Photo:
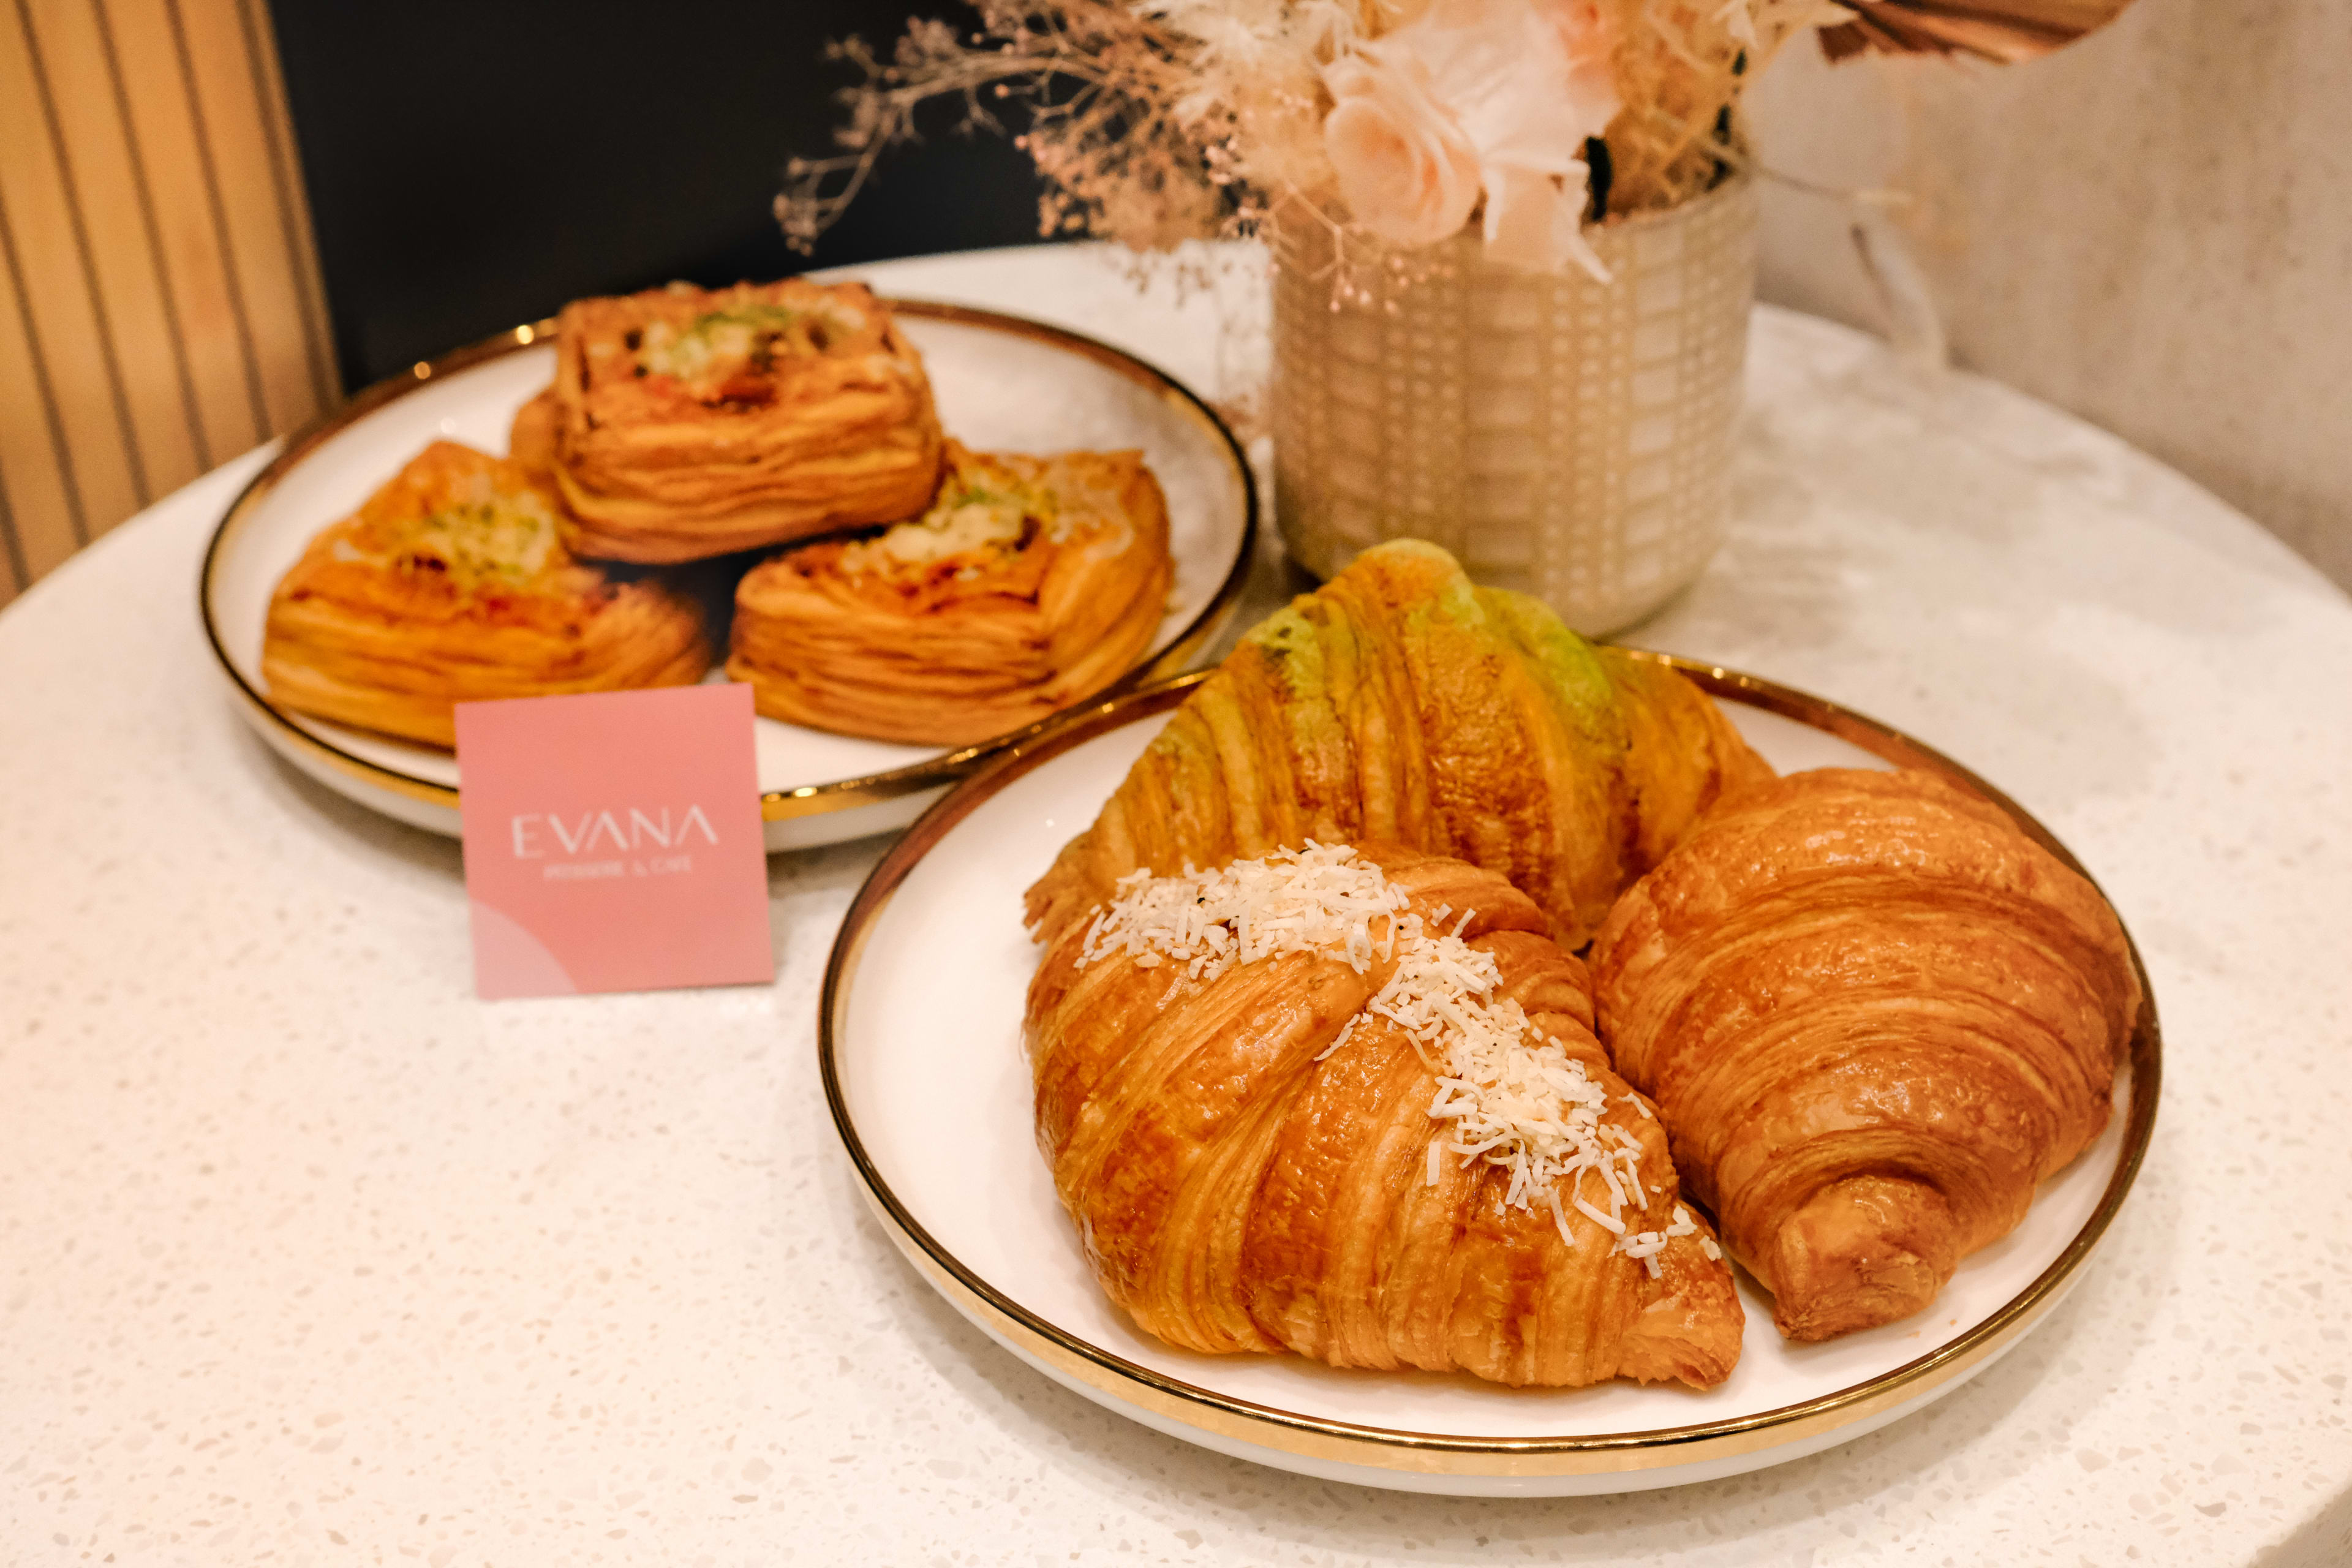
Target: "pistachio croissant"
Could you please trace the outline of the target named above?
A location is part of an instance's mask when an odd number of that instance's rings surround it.
[[[1717,1216],[1730,1251],[1774,1293],[1776,1323],[1789,1338],[1811,1342],[1894,1321],[1926,1307],[1964,1257],[2009,1233],[2023,1216],[2039,1183],[2080,1154],[2107,1122],[2113,1077],[2142,997],[2121,926],[2097,889],[2030,839],[2001,810],[1927,773],[1823,770],[1788,776],[1718,810],[1619,902],[1592,947],[1602,1034],[1618,1070],[1659,1103],[1692,1190]]]
[[[1259,625],[1176,712],[1087,832],[1072,841],[1028,894],[1028,921],[1047,937],[1107,897],[1117,879],[1139,868],[1161,874],[1318,841],[1392,841],[1496,869],[1535,900],[1565,946],[1581,945],[1621,890],[1664,855],[1716,799],[1772,775],[1711,702],[1670,668],[1582,641],[1535,599],[1474,586],[1444,551],[1411,540],[1372,548],[1324,586]]]
[[[1339,1367],[1467,1372],[1503,1384],[1573,1387],[1619,1375],[1712,1387],[1737,1362],[1744,1320],[1728,1268],[1704,1222],[1681,1204],[1659,1121],[1610,1069],[1593,1037],[1584,967],[1548,939],[1544,913],[1495,873],[1399,847],[1315,846],[1209,872],[1122,883],[1118,899],[1050,942],[1029,994],[1025,1034],[1034,1078],[1037,1137],[1098,1281],[1141,1329],[1177,1347],[1209,1352],[1290,1352]]]

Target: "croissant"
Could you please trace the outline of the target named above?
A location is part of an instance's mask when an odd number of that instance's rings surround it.
[[[803,544],[755,567],[739,584],[729,676],[752,684],[760,710],[774,718],[826,731],[898,741],[961,745],[1004,735],[1083,700],[1128,672],[1141,658],[1160,624],[1172,575],[1165,500],[1140,452],[1069,452],[1048,457],[974,453],[948,439],[946,478],[929,511],[869,539]]]
[[[453,707],[462,701],[695,683],[712,662],[699,609],[691,599],[656,581],[616,582],[563,551],[552,494],[521,466],[449,441],[436,441],[367,500],[357,513],[321,531],[276,587],[267,614],[262,669],[274,700],[325,719],[446,748],[455,744]]]
[[[1693,1193],[1717,1215],[1731,1252],[1773,1293],[1776,1323],[1788,1338],[1812,1342],[1903,1318],[1928,1304],[1963,1258],[2014,1228],[2041,1183],[2086,1148],[2108,1120],[2113,1076],[2142,996],[2121,927],[2097,889],[2026,837],[2002,811],[1927,773],[1825,770],[1790,775],[1721,808],[1619,902],[1591,950],[1602,1031],[1618,1070],[1659,1103]]]
[[[1395,841],[1496,870],[1536,900],[1564,946],[1581,946],[1621,890],[1664,855],[1717,798],[1773,776],[1711,702],[1670,668],[1584,642],[1531,597],[1474,587],[1450,555],[1428,543],[1403,540],[1371,548],[1326,584],[1261,624],[1177,710],[1087,831],[1070,842],[1026,897],[1030,925],[1050,934],[1107,897],[1118,879],[1139,868],[1161,874],[1318,841]]]
[[[927,506],[940,476],[941,434],[921,358],[865,286],[790,280],[705,291],[681,283],[625,297],[574,300],[558,317],[558,371],[544,405],[527,405],[516,446],[519,459],[549,462],[567,508],[567,543],[579,554],[644,563],[675,563],[802,539],[840,528],[906,519]]]
[[[1339,1367],[1464,1371],[1506,1384],[1580,1385],[1618,1375],[1711,1387],[1736,1363],[1744,1320],[1728,1268],[1706,1226],[1681,1203],[1659,1121],[1612,1070],[1591,1031],[1590,990],[1581,963],[1547,938],[1545,913],[1496,873],[1401,847],[1315,845],[1208,873],[1122,882],[1118,899],[1051,941],[1029,992],[1024,1036],[1034,1072],[1037,1138],[1101,1287],[1142,1329],[1171,1345],[1202,1352],[1292,1352]]]

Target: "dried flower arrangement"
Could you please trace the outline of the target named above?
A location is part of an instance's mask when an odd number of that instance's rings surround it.
[[[855,39],[835,50],[863,71],[835,157],[795,160],[776,209],[789,238],[805,247],[855,196],[886,148],[910,136],[916,107],[942,96],[961,98],[968,125],[993,128],[996,100],[1019,100],[1030,122],[1021,140],[1046,181],[1040,232],[1101,235],[1149,251],[1192,237],[1252,234],[1279,207],[1406,247],[1446,238],[1481,213],[1489,249],[1508,263],[1549,270],[1570,259],[1598,268],[1579,233],[1583,217],[1671,206],[1710,187],[1746,161],[1736,106],[1739,87],[1794,32],[1849,15],[1825,0],[977,0],[979,26],[967,36],[937,20],[914,23],[887,62]]]
[[[992,129],[1000,100],[1024,107],[1029,123],[1020,141],[1045,179],[1040,233],[1099,235],[1149,252],[1191,238],[1252,235],[1275,214],[1307,218],[1378,249],[1423,247],[1480,222],[1490,258],[1531,269],[1601,268],[1580,232],[1584,222],[1675,206],[1712,188],[1749,162],[1738,107],[1741,89],[1795,34],[1820,26],[1830,52],[1924,50],[2010,59],[2051,47],[2110,18],[2126,0],[973,0],[979,26],[967,34],[936,19],[915,22],[887,60],[856,39],[833,47],[866,78],[843,95],[852,112],[833,157],[793,160],[775,210],[789,240],[805,251],[862,187],[888,146],[911,138],[917,107],[940,97],[961,100],[967,127]]]

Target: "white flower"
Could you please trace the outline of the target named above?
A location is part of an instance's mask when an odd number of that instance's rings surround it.
[[[1485,237],[1490,258],[1506,265],[1549,272],[1571,258],[1604,282],[1609,274],[1581,237],[1590,174],[1581,155],[1585,140],[1602,133],[1622,105],[1610,71],[1608,30],[1594,0],[1433,0],[1411,22],[1327,68],[1324,78],[1339,102],[1325,122],[1326,140],[1351,209],[1369,228],[1402,244],[1427,243],[1460,226],[1473,205],[1459,193],[1465,145],[1475,184],[1486,195]],[[1446,215],[1457,213],[1453,226],[1432,234]]]
[[[1404,246],[1432,245],[1462,228],[1476,202],[1482,179],[1477,153],[1451,114],[1429,94],[1426,70],[1412,57],[1381,55],[1344,56],[1324,69],[1324,79],[1336,101],[1323,126],[1325,143],[1353,219],[1384,237]]]

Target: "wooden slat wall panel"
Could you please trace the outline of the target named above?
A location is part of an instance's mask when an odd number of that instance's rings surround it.
[[[262,112],[255,123],[262,138],[261,153],[271,171],[269,221],[277,224],[277,255],[283,258],[285,282],[299,301],[299,309],[286,319],[299,321],[307,399],[298,398],[297,405],[313,412],[341,400],[341,381],[334,363],[331,332],[320,264],[312,240],[313,232],[275,38],[265,0],[236,0],[240,35],[246,47],[246,79]],[[265,374],[272,374],[274,362],[265,355]],[[290,415],[280,428],[291,428],[298,420]]]
[[[0,186],[0,501],[8,532],[0,542],[10,571],[4,586],[12,596],[78,547],[77,526],[82,510],[64,454],[61,425],[30,331],[31,317],[23,285],[24,270],[13,244],[6,190]],[[0,117],[10,100],[13,82],[0,75]],[[0,119],[0,138],[8,134],[4,117]]]
[[[102,0],[114,21],[114,33],[130,93],[130,122],[144,154],[163,248],[177,298],[183,338],[198,389],[201,442],[215,462],[252,446],[268,430],[258,374],[247,328],[247,308],[219,210],[219,176],[185,60],[176,0]]]
[[[7,248],[37,389],[68,503],[68,514],[28,536],[28,559],[36,576],[89,539],[92,514],[126,515],[139,504],[121,445],[117,408],[77,228],[74,192],[64,177],[60,146],[51,132],[51,93],[24,23],[29,19],[19,1],[16,18],[0,18],[0,146],[13,149],[0,189],[9,223]]]
[[[144,182],[125,119],[101,13],[94,5],[48,5],[36,14],[35,27],[65,161],[75,186],[93,198],[75,203],[93,298],[104,335],[100,341],[130,459],[130,477],[142,504],[158,493],[149,469],[166,475],[201,471],[188,417],[193,397],[177,374],[176,337],[164,300],[159,257],[145,227],[141,200],[106,200],[101,194],[142,192]],[[163,398],[140,395],[152,386],[182,394]]]
[[[268,20],[257,0],[0,0],[0,604],[132,511],[263,438],[301,424],[335,397],[322,299]]]
[[[204,5],[179,0],[195,101],[210,143],[216,172],[236,176],[218,179],[222,223],[232,242],[247,306],[247,329],[268,428],[283,429],[310,417],[328,391],[312,381],[313,344],[323,353],[324,336],[298,309],[261,308],[264,302],[301,300],[300,261],[288,250],[284,195],[271,146],[275,130],[263,110],[275,89],[257,76],[253,37],[244,25],[245,0],[216,0]]]

